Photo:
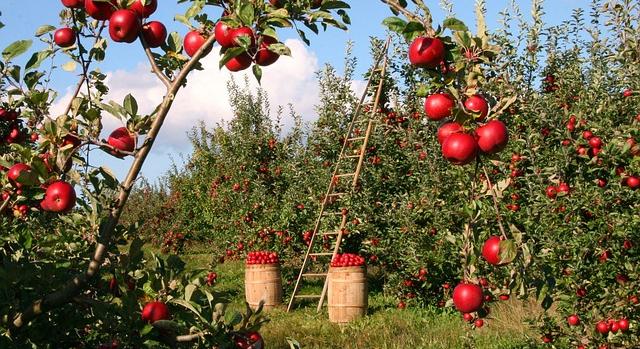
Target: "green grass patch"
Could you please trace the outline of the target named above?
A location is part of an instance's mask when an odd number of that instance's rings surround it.
[[[403,310],[395,308],[396,298],[386,297],[379,293],[371,293],[369,297],[369,314],[360,320],[344,325],[329,323],[326,308],[320,313],[316,313],[316,303],[311,303],[306,307],[300,307],[287,314],[284,304],[281,309],[270,310],[266,315],[271,320],[260,330],[269,349],[289,348],[288,338],[296,339],[304,348],[360,348],[393,349],[422,348],[487,348],[496,349],[535,348],[537,334],[526,323],[526,318],[540,311],[535,303],[526,304],[518,300],[494,303],[489,317],[485,318],[485,325],[478,330],[463,322],[460,314],[451,309],[444,311],[442,309],[409,307]],[[244,261],[231,261],[215,266],[214,271],[218,272],[218,281],[215,287],[216,293],[229,303],[229,310],[244,311]],[[212,255],[204,253],[190,253],[182,256],[187,265],[187,269],[207,268],[212,263]],[[319,285],[304,288],[303,293],[319,293]],[[153,249],[145,248],[145,254],[150,254]],[[289,300],[286,294],[285,301]]]

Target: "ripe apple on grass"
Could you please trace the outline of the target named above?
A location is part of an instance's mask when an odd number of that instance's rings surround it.
[[[258,332],[251,332],[244,334],[235,334],[234,341],[238,349],[264,349],[264,342],[261,336]]]

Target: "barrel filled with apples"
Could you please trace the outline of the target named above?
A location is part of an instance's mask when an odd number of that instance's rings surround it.
[[[270,310],[282,304],[282,287],[281,272],[278,255],[274,252],[262,251],[255,251],[248,254],[246,262],[245,273],[245,289],[246,301],[253,310],[257,309],[261,301],[264,301],[263,310]]]
[[[366,314],[368,306],[368,292],[365,261],[363,257],[353,254],[337,254],[332,261],[328,276],[328,288],[327,292],[328,300],[328,311],[330,321],[334,323],[346,323],[362,317]]]

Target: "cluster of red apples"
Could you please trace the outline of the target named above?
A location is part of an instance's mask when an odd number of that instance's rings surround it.
[[[254,251],[247,254],[246,264],[250,265],[273,264],[279,264],[279,258],[277,252],[261,251]]]
[[[443,121],[455,115],[456,121],[446,121],[439,127],[437,136],[444,158],[457,165],[464,165],[473,161],[480,152],[487,154],[495,154],[503,150],[508,142],[508,131],[505,125],[499,120],[491,120],[485,123],[486,118],[489,112],[489,104],[483,95],[473,94],[468,96],[460,106],[453,96],[445,92],[438,92],[428,96],[425,101],[424,109],[427,117],[434,121]],[[431,69],[448,66],[445,61],[446,47],[440,38],[434,37],[419,37],[412,42],[409,48],[409,59],[412,65],[422,68]],[[470,123],[481,123],[473,130],[469,130],[464,126],[464,122],[457,122],[461,119],[471,119]]]
[[[116,42],[133,43],[141,34],[148,47],[155,48],[162,46],[165,42],[167,37],[167,30],[164,24],[158,21],[145,21],[157,10],[157,0],[137,0],[128,8],[119,8],[116,0],[109,2],[99,2],[95,0],[61,0],[63,5],[69,8],[84,9],[88,15],[97,20],[109,20],[109,33],[112,40]],[[230,48],[238,47],[242,44],[238,39],[243,36],[247,37],[250,43],[250,50],[232,58],[225,65],[228,70],[235,72],[249,68],[253,62],[261,66],[268,66],[278,61],[279,55],[268,49],[270,45],[277,43],[275,38],[264,35],[257,35],[251,27],[245,26],[234,28],[221,20],[216,24],[214,33],[216,40],[222,47],[223,51]],[[192,30],[184,37],[183,46],[187,55],[192,56],[203,46],[207,39],[208,34],[203,31]],[[54,35],[54,41],[59,47],[67,48],[75,45],[77,36],[74,29],[66,27],[57,30]]]
[[[356,254],[347,253],[343,254],[336,254],[334,258],[332,259],[331,263],[331,267],[359,267],[365,265],[365,258]]]

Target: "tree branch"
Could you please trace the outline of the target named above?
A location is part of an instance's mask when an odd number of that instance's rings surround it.
[[[74,92],[71,97],[69,102],[66,107],[63,115],[68,115],[72,107],[74,99],[78,96],[83,85],[87,82],[87,89],[90,94],[90,89],[88,83],[88,71],[89,67],[92,62],[91,58],[85,62],[81,51],[78,55],[81,57],[83,72]],[[102,32],[106,26],[106,22],[102,22],[102,23],[95,38],[94,44],[100,40]],[[79,33],[76,33],[79,52],[80,50],[80,38]],[[75,22],[75,16],[74,19]]]
[[[136,154],[133,163],[121,188],[118,197],[105,222],[101,227],[98,238],[98,243],[88,267],[84,273],[76,276],[60,289],[34,302],[21,313],[16,314],[11,325],[11,329],[16,330],[22,328],[39,315],[67,303],[80,293],[87,285],[89,280],[98,274],[107,252],[111,246],[112,234],[118,223],[131,190],[168,114],[178,92],[184,83],[188,75],[204,55],[202,54],[211,47],[215,41],[215,36],[211,35],[188,63],[184,67],[168,89],[145,141]]]
[[[9,196],[4,202],[3,201],[1,206],[0,204],[0,215],[8,206],[11,198]]]
[[[432,27],[432,23],[429,19],[421,18],[416,14],[408,10],[404,7],[396,0],[380,0],[386,4],[393,9],[402,14],[408,19],[422,24],[428,36],[432,37],[435,36],[435,31]]]
[[[504,227],[503,228],[502,218],[500,214],[496,193],[489,177],[486,167],[483,166],[483,169],[486,181],[487,181],[490,193],[493,200],[493,204],[496,214],[498,224],[500,232],[504,239],[507,239],[506,233]]]
[[[152,70],[155,75],[161,80],[167,89],[171,89],[171,81],[159,68],[156,63],[150,48],[149,47],[144,38],[144,36],[141,31],[139,35],[140,41],[142,45],[146,55],[151,65]]]

